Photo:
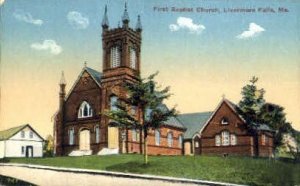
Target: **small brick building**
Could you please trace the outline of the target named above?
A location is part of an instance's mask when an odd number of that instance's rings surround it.
[[[214,112],[210,112],[186,114],[179,115],[179,119],[187,129],[186,133],[184,135],[184,144],[185,154],[202,154],[235,155],[254,156],[269,157],[273,157],[273,132],[267,125],[263,124],[257,129],[255,129],[257,135],[249,129],[247,122],[238,114],[236,105],[226,99],[223,99]]]

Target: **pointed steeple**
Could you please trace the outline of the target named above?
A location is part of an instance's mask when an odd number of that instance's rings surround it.
[[[125,7],[124,12],[122,17],[123,27],[128,27],[128,24],[130,20],[129,17],[127,9],[127,2],[125,2]]]
[[[62,71],[60,82],[59,84],[62,85],[66,85],[66,81],[64,75],[64,71]]]
[[[102,22],[102,27],[103,29],[107,29],[109,27],[109,23],[107,13],[107,5],[105,5],[105,9],[104,16]]]
[[[142,26],[140,18],[140,15],[138,15],[138,17],[136,27],[136,31],[141,32],[142,30]]]

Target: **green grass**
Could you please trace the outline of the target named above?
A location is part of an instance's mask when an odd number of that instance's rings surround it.
[[[42,165],[79,168],[103,170],[144,174],[160,175],[187,178],[236,183],[251,185],[278,185],[282,186],[287,185],[300,185],[300,163],[296,164],[287,162],[264,159],[255,159],[247,157],[226,157],[228,158],[209,156],[151,156],[148,166],[143,164],[143,155],[115,155],[113,156],[97,156],[75,157],[36,158],[29,159],[25,158],[12,159],[8,159],[9,162],[18,163],[26,163]]]

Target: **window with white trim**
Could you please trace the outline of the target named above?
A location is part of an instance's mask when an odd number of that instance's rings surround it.
[[[21,138],[25,138],[25,131],[21,131]]]
[[[95,135],[96,138],[95,139],[96,143],[99,143],[100,141],[100,127],[98,126],[97,125],[95,129],[95,133],[96,137]]]
[[[160,131],[156,129],[155,132],[155,143],[156,145],[160,145]]]
[[[181,134],[178,139],[178,147],[181,148],[182,148],[183,138]]]
[[[222,126],[223,125],[225,125],[229,124],[229,122],[228,118],[224,117],[223,117],[221,121]]]
[[[88,103],[85,101],[83,101],[80,106],[79,109],[78,114],[78,118],[82,118],[91,117],[93,114],[93,110],[89,103]]]
[[[74,145],[74,128],[70,128],[69,131],[69,145]]]
[[[199,142],[197,141],[195,141],[195,147],[198,148],[199,146]]]
[[[34,132],[30,131],[29,136],[31,138],[33,138],[33,133]]]
[[[111,111],[115,111],[119,108],[117,108],[117,103],[118,99],[117,96],[111,96],[110,99],[110,109]]]
[[[230,144],[232,145],[236,145],[237,143],[237,138],[235,134],[231,134],[230,137]]]
[[[130,47],[130,66],[132,69],[136,69],[137,58],[136,53],[136,49],[135,49],[132,47]]]
[[[132,129],[132,141],[135,141],[133,142],[137,141],[137,133],[136,129]]]
[[[119,67],[121,62],[121,55],[120,48],[119,46],[115,46],[111,48],[110,55],[111,68]]]
[[[224,131],[221,133],[222,139],[222,145],[224,146],[228,146],[230,143],[230,135],[228,131]]]
[[[167,135],[167,137],[168,147],[172,147],[173,145],[173,135],[170,131]]]
[[[262,145],[266,145],[266,135],[264,134],[262,134]]]
[[[215,145],[217,146],[221,146],[221,139],[220,135],[216,135],[215,138]]]

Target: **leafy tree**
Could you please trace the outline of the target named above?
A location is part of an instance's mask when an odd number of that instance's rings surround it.
[[[291,133],[290,133],[293,139],[294,139],[295,145],[293,145],[287,144],[288,148],[289,148],[289,152],[293,157],[295,161],[296,162],[300,162],[300,132],[293,129],[292,129]]]
[[[283,135],[292,132],[292,127],[290,123],[286,121],[285,113],[284,112],[284,108],[281,106],[269,103],[265,103],[261,109],[260,116],[258,117],[262,118],[263,123],[268,124],[268,126],[274,130],[275,131],[274,142],[274,146],[277,147],[281,146],[283,143]]]
[[[53,156],[54,145],[54,141],[52,136],[50,135],[49,134],[46,138],[46,139],[43,146],[43,152],[44,156],[49,157]]]
[[[153,81],[158,72],[151,75],[147,78],[143,79],[139,77],[135,83],[125,83],[124,87],[127,94],[125,97],[119,97],[116,105],[117,109],[107,111],[103,114],[113,120],[114,125],[124,129],[133,128],[139,129],[142,131],[144,155],[144,163],[147,164],[148,162],[148,149],[147,145],[148,141],[148,136],[150,129],[154,129],[159,128],[161,124],[165,121],[167,121],[169,117],[177,115],[175,108],[169,109],[163,106],[163,101],[171,96],[169,92],[170,87],[162,88],[157,86],[157,82]],[[141,113],[140,118],[131,110],[135,109]]]

